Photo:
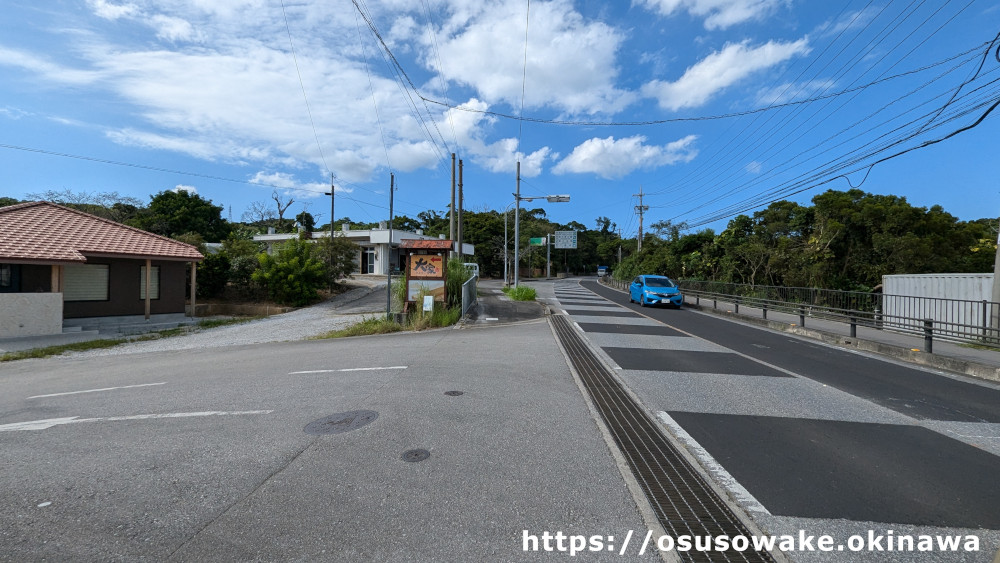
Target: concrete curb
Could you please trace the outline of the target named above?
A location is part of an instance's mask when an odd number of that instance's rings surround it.
[[[910,349],[904,347],[861,338],[857,338],[791,325],[787,323],[739,314],[706,307],[696,304],[685,302],[684,307],[736,321],[820,341],[832,345],[847,349],[873,353],[910,363],[960,374],[993,382],[1000,382],[1000,368],[975,362]],[[602,282],[601,286],[620,292],[625,292]]]
[[[715,310],[694,304],[685,303],[685,307],[707,313],[741,322],[820,341],[843,348],[874,353],[910,363],[957,373],[994,382],[1000,382],[1000,368],[978,363],[920,351],[876,341],[857,338],[791,325],[781,322],[732,313],[727,311]]]

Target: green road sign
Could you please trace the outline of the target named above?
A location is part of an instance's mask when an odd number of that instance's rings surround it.
[[[546,245],[545,241],[545,237],[539,237],[535,238],[530,238],[529,245],[534,246],[544,246]]]

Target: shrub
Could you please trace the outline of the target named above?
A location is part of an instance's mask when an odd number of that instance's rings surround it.
[[[263,253],[257,257],[261,267],[252,274],[252,279],[265,287],[271,299],[280,304],[286,304],[294,306],[302,306],[318,300],[319,296],[317,290],[327,283],[326,269],[320,261],[313,257],[310,244],[297,240],[293,240],[281,245],[275,255]]]
[[[527,286],[520,285],[516,287],[504,288],[503,291],[512,299],[518,301],[532,301],[536,299],[536,291],[534,288]]]
[[[461,307],[462,293],[462,285],[472,277],[472,272],[466,267],[460,259],[455,258],[448,261],[447,266],[447,278],[446,283],[447,305],[450,307]]]
[[[201,264],[198,268],[197,277],[197,282],[198,292],[203,296],[208,298],[221,296],[225,291],[230,275],[230,270],[231,266],[228,257],[224,254],[210,254],[206,256]]]

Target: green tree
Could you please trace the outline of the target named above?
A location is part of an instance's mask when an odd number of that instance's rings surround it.
[[[322,262],[330,280],[334,282],[351,274],[357,269],[357,258],[361,247],[340,233],[336,233],[332,239],[329,237],[317,238],[312,246],[314,258]]]
[[[214,205],[208,200],[184,190],[164,191],[151,196],[151,201],[147,209],[128,222],[134,226],[164,236],[175,236],[182,233],[197,232],[208,242],[220,242],[229,234],[229,225],[222,217],[223,207]]]
[[[262,253],[257,257],[261,267],[252,274],[253,279],[265,287],[270,298],[280,304],[302,306],[319,300],[318,289],[326,285],[327,272],[322,262],[313,256],[312,244],[294,239],[281,245],[274,255]]]
[[[208,254],[198,267],[197,280],[197,290],[200,295],[207,298],[219,297],[223,295],[227,287],[229,281],[231,264],[227,256],[223,253]]]

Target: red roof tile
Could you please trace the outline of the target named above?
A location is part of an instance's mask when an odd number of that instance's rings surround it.
[[[446,250],[453,248],[453,241],[444,239],[433,239],[429,240],[411,239],[405,239],[400,242],[399,248],[406,249],[421,249]]]
[[[0,262],[16,262],[21,261],[47,263],[70,262],[85,262],[88,255],[194,261],[200,261],[203,257],[194,246],[49,202],[30,202],[0,208]]]

